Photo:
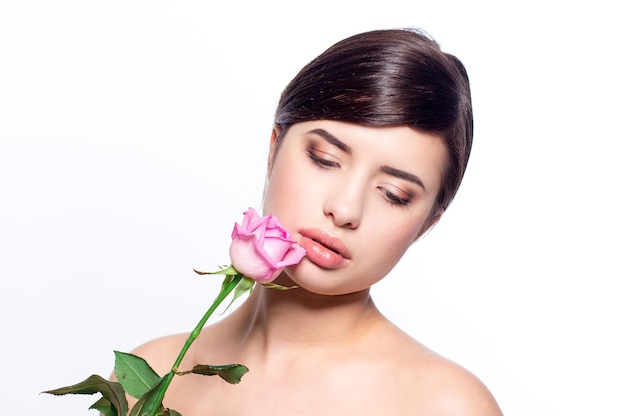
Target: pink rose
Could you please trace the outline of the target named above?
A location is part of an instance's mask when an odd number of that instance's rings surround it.
[[[260,217],[254,209],[250,208],[244,215],[242,226],[236,223],[232,235],[232,241],[229,251],[230,258],[233,266],[238,272],[262,284],[271,282],[282,272],[285,267],[299,263],[306,253],[305,249],[298,245],[292,240],[289,232],[282,228],[277,218],[271,215]]]

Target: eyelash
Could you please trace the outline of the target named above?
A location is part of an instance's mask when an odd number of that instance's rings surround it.
[[[385,201],[392,206],[405,206],[409,205],[412,199],[410,198],[403,198],[399,197],[392,192],[382,187],[379,187],[379,191],[380,191]],[[339,163],[318,156],[315,154],[315,150],[311,148],[312,149],[307,150],[307,155],[314,164],[322,169],[329,169],[339,167]]]
[[[411,198],[401,198],[392,192],[384,188],[379,188],[386,202],[393,206],[407,206],[411,202]]]
[[[319,167],[324,169],[328,169],[332,168],[339,167],[339,164],[333,161],[325,159],[320,157],[315,154],[313,149],[308,149],[307,154],[309,158],[313,163]]]

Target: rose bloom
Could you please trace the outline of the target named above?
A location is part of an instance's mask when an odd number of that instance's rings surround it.
[[[250,208],[244,214],[242,225],[236,223],[231,236],[232,240],[229,253],[233,267],[241,274],[262,284],[271,282],[282,272],[285,267],[296,264],[305,256],[306,250],[293,241],[289,232],[282,228],[277,218],[272,215],[260,217],[254,209]]]

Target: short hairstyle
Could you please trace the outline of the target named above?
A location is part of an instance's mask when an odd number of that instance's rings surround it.
[[[442,52],[438,44],[426,33],[417,29],[393,29],[371,31],[355,35],[336,43],[304,67],[288,85],[281,94],[275,115],[275,124],[280,128],[279,143],[290,126],[299,122],[317,120],[336,120],[374,127],[395,126],[406,126],[438,135],[445,143],[448,155],[441,188],[433,208],[433,214],[446,209],[454,197],[461,183],[469,158],[473,137],[473,120],[469,80],[464,66],[455,56]]]

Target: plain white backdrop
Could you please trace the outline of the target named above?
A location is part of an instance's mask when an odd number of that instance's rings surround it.
[[[113,350],[127,351],[152,337],[191,330],[217,292],[219,281],[194,275],[192,268],[209,270],[226,263],[231,228],[249,206],[260,207],[272,117],[280,91],[303,65],[337,40],[367,29],[422,27],[465,63],[472,83],[475,117],[475,145],[464,185],[440,224],[410,250],[394,272],[372,290],[379,307],[395,322],[420,341],[471,370],[489,386],[507,415],[625,415],[626,363],[624,264],[624,131],[625,95],[622,18],[613,2],[434,2],[389,0],[384,2],[320,1],[305,3],[292,2],[114,1],[4,1],[0,6],[0,237],[1,409],[9,415],[96,414],[86,410],[96,397],[51,397],[40,391],[75,383],[94,373],[108,376],[113,367]]]

